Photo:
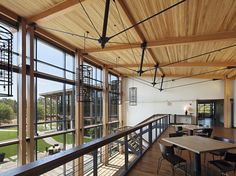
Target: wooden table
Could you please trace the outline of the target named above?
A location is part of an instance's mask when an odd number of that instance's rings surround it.
[[[194,171],[196,174],[197,175],[201,175],[201,153],[209,152],[214,151],[225,149],[231,149],[236,148],[236,146],[235,144],[227,143],[221,141],[215,140],[211,138],[207,138],[199,136],[182,136],[182,137],[162,138],[162,141],[164,141],[168,143],[173,144],[180,147],[188,150],[194,152],[195,156],[194,167]]]
[[[212,127],[207,127],[195,125],[175,125],[175,127],[180,126],[181,126],[186,129],[189,130],[189,135],[193,136],[191,135],[193,135],[193,131],[195,130],[199,130],[208,129]]]

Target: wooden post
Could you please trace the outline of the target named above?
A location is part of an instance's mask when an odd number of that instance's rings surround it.
[[[52,97],[50,95],[49,99],[50,97],[50,103],[49,101],[50,105],[49,103],[50,107],[50,128],[52,131],[52,115],[53,117],[52,110]]]
[[[58,94],[56,97],[56,122],[57,120],[56,124],[56,128],[58,132]]]
[[[231,94],[232,85],[231,80],[226,77],[225,76],[224,83],[224,127],[226,128],[230,128],[231,126],[231,106],[230,102]]]
[[[19,31],[20,31],[21,38],[20,47],[20,53],[21,57],[20,59],[21,63],[20,66],[21,66],[20,70],[20,74],[19,101],[19,136],[18,155],[19,153],[18,159],[18,163],[19,165],[23,165],[26,164],[26,21],[23,19],[22,19]]]
[[[78,146],[82,145],[83,143],[83,135],[84,137],[83,128],[83,104],[81,100],[82,97],[78,97],[81,99],[79,101],[76,97],[75,106],[75,145]],[[75,175],[83,175],[83,157],[81,157],[76,160],[75,161]],[[75,61],[76,65],[75,63],[76,68],[79,68],[80,64],[82,64],[83,60],[81,54],[77,52],[76,54]],[[80,82],[78,80],[77,85],[78,87],[80,86]],[[79,92],[74,93],[77,95],[78,93]],[[78,92],[78,88],[76,89]]]
[[[109,92],[107,91],[109,91],[108,82],[108,69],[106,66],[103,70],[103,80],[104,78],[103,83],[103,136],[107,136],[108,134],[108,96]],[[105,165],[108,164],[109,158],[109,149],[107,144],[105,147],[104,145],[102,152],[103,150],[103,161],[102,161]]]
[[[29,142],[27,142],[27,149],[26,147],[27,153],[27,162],[31,162],[34,161],[34,121],[34,32],[33,28],[30,27],[29,30],[30,39],[29,37],[30,49],[30,68],[29,75],[27,81],[27,137],[29,137]]]
[[[46,95],[44,98],[44,127],[46,130],[46,126],[47,112],[47,106]]]
[[[121,81],[120,86],[120,97],[119,112],[119,127],[123,127],[125,126],[124,122],[125,110],[125,101],[123,89],[124,84],[123,82],[124,80],[121,76],[120,81]],[[119,153],[122,154],[124,153],[124,145],[119,144]]]

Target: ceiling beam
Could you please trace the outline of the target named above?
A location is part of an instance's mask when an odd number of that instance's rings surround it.
[[[36,22],[43,19],[50,19],[54,17],[58,16],[62,14],[69,13],[67,12],[71,11],[76,8],[76,5],[85,0],[67,0],[62,2],[61,2],[50,8],[40,13],[30,17],[28,20],[32,22]]]
[[[136,24],[136,22],[130,11],[128,10],[127,6],[124,2],[123,0],[118,0],[119,3],[122,9],[126,15],[128,19],[131,24],[132,25]],[[145,36],[144,35],[141,30],[138,26],[135,26],[134,28],[139,37],[139,39],[143,42],[141,43],[146,42]],[[153,52],[152,52],[150,48],[147,49],[147,50],[151,56],[151,57],[158,66],[159,63],[156,57]],[[163,75],[164,73],[162,69],[158,69],[159,72]],[[139,49],[141,45],[142,44],[139,44]],[[130,46],[129,47],[130,49]]]
[[[178,63],[166,66],[167,67],[223,67],[232,66],[236,66],[236,62],[182,62]],[[129,67],[135,67],[133,68],[139,67],[139,64],[108,64],[108,67],[111,68]],[[143,67],[154,67],[154,64],[143,64]],[[160,63],[159,66],[160,67],[164,66],[165,65],[169,63]]]
[[[19,16],[15,13],[4,7],[5,6],[0,5],[0,14],[16,22],[19,20]]]
[[[236,75],[236,69],[232,69],[227,75],[227,78],[231,79],[235,77]]]
[[[156,48],[166,46],[179,45],[195,43],[199,42],[218,41],[223,40],[236,39],[236,31],[226,31],[228,32],[224,32],[212,34],[199,35],[180,37],[171,37],[154,41],[147,41],[147,48]],[[112,46],[107,46],[107,47],[103,49],[99,48],[89,48],[85,50],[86,53],[99,52],[106,52],[113,51],[124,50],[132,48],[140,48],[141,43],[131,43],[131,45],[127,44],[121,45],[123,44]]]
[[[210,75],[205,74],[203,75],[193,76],[189,78],[209,79],[224,79],[224,75],[220,74],[214,74]],[[192,75],[182,74],[165,74],[165,77],[173,78],[184,77],[190,76]],[[134,76],[133,74],[127,74],[123,73],[122,75],[128,77],[136,77],[138,76]],[[143,74],[142,77],[153,77],[153,74]],[[157,77],[161,77],[163,75],[157,74]]]
[[[38,27],[35,30],[35,35],[40,37],[41,38],[45,40],[49,40],[49,41],[54,43],[58,46],[65,49],[66,50],[68,50],[72,52],[75,52],[77,48],[76,47],[76,46],[70,44],[61,39],[54,35],[50,33],[45,30]]]

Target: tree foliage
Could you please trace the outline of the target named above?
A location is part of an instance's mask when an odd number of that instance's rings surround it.
[[[15,114],[11,106],[2,102],[0,102],[0,123],[7,122],[10,120],[12,120],[14,118]]]

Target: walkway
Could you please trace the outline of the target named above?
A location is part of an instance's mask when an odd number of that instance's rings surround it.
[[[153,144],[153,145],[145,154],[129,173],[128,176],[156,176],[157,161],[160,156],[160,152],[158,142],[157,142]],[[226,138],[230,138],[236,141],[236,129],[226,129],[218,127],[219,128],[214,128],[213,133],[212,135],[226,137]],[[165,176],[172,175],[172,173],[170,165],[165,161],[163,161],[162,166],[159,172],[159,176]],[[160,138],[167,137],[169,133],[175,132],[174,131],[174,127],[169,127]],[[178,169],[176,171],[176,176],[184,176],[184,172]],[[184,151],[183,152],[182,157],[186,159],[189,162],[188,152]],[[212,176],[215,175],[221,175],[215,170],[211,169],[213,173]],[[207,157],[206,161],[212,159],[212,156],[208,154]],[[234,173],[230,173],[229,176],[235,176]],[[188,166],[188,173],[189,171],[190,170]],[[203,175],[205,175],[203,170]],[[192,153],[192,157],[193,159],[193,155]],[[202,163],[204,163],[203,160]]]

